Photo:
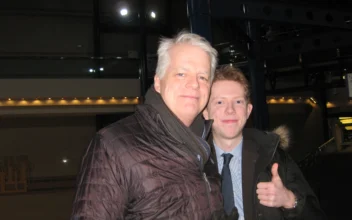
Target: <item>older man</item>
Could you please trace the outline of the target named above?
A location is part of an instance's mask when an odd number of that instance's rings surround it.
[[[207,164],[207,170],[204,169],[210,155],[210,148],[200,136],[206,137],[211,125],[200,120],[200,115],[208,100],[210,88],[217,62],[217,52],[205,39],[197,35],[185,32],[181,32],[172,39],[161,39],[158,51],[158,61],[154,86],[147,92],[145,104],[138,106],[134,114],[99,131],[93,139],[84,156],[79,175],[78,188],[74,201],[71,219],[115,220],[120,219],[177,219],[198,220],[215,219],[214,213],[220,213],[222,208],[220,184],[216,168],[211,172],[211,164]],[[200,132],[199,136],[192,132],[192,125],[201,129],[194,129]]]

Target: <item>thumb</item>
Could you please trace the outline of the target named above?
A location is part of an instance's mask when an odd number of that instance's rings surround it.
[[[272,180],[277,179],[275,178],[280,178],[280,177],[278,173],[278,165],[279,167],[278,163],[274,163],[271,169],[272,176]]]

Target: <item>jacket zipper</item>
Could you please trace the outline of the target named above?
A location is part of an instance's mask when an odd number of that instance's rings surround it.
[[[210,201],[210,194],[212,190],[211,191],[211,186],[207,177],[206,173],[204,171],[203,173],[203,179],[205,182],[205,187],[207,192],[207,196],[208,206],[210,209],[210,214],[211,212],[212,214],[213,208]]]
[[[278,146],[280,142],[280,140],[281,139],[277,140],[275,147],[275,148],[272,155],[271,156],[271,157],[269,164],[272,161],[275,154]],[[255,206],[256,208],[257,203],[257,199],[256,194],[255,192],[253,196],[254,198],[254,208]],[[255,181],[256,184],[254,186],[254,191],[256,191],[256,186],[259,180],[259,174],[256,179],[256,183]],[[255,218],[257,219],[258,214],[258,210],[255,208],[256,212],[255,214],[256,214]]]

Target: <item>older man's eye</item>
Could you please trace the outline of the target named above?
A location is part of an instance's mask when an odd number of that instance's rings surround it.
[[[180,76],[184,76],[186,74],[182,73],[178,73],[175,75]]]
[[[208,78],[204,76],[200,76],[200,79],[206,81],[208,81]]]

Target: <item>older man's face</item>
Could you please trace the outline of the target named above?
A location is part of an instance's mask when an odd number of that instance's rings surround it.
[[[170,62],[165,75],[161,80],[157,75],[154,80],[155,90],[160,93],[164,101],[170,110],[187,126],[191,124],[196,116],[203,110],[209,98],[210,86],[210,80],[211,64],[209,55],[203,50],[198,47],[187,44],[179,44],[174,46],[169,50]]]

